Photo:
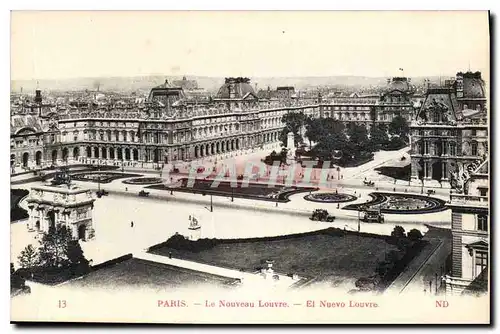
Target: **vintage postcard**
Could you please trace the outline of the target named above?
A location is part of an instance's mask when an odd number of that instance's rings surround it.
[[[11,322],[31,322],[253,324],[490,324],[490,285],[489,146],[490,61],[489,12],[483,11],[279,11],[13,11],[11,15],[11,79],[10,102]]]

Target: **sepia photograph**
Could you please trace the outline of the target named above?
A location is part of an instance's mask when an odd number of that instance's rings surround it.
[[[490,30],[490,12],[480,11],[18,11],[10,13],[10,319],[12,323],[268,324],[490,324],[490,317]]]

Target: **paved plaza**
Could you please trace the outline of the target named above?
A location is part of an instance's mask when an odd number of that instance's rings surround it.
[[[96,239],[81,243],[87,258],[92,260],[94,265],[125,254],[141,252],[148,247],[166,240],[175,233],[187,235],[188,231],[189,215],[196,216],[202,227],[202,238],[217,238],[222,239],[264,237],[292,234],[319,230],[330,226],[351,230],[386,235],[390,235],[395,225],[402,225],[406,231],[416,228],[425,233],[427,229],[426,224],[448,228],[451,216],[449,210],[435,213],[415,215],[385,214],[385,224],[378,224],[359,222],[357,211],[341,210],[345,205],[366,202],[372,199],[367,195],[376,190],[372,187],[364,187],[358,177],[364,170],[399,159],[401,152],[379,152],[375,160],[359,167],[345,169],[340,172],[346,175],[343,180],[330,182],[327,188],[318,192],[331,192],[335,190],[358,197],[354,202],[342,203],[317,203],[304,200],[305,193],[294,194],[290,198],[290,202],[277,204],[273,202],[215,196],[176,192],[172,193],[164,190],[146,189],[150,193],[150,197],[138,197],[138,193],[145,186],[124,184],[122,178],[100,186],[111,193],[96,200],[94,212]],[[28,232],[25,221],[10,225],[13,240],[11,258],[15,262],[20,251],[29,243],[37,244],[35,232]],[[230,157],[224,163],[235,163],[238,167],[250,160],[258,161],[268,150],[253,152],[245,156]],[[311,221],[309,217],[314,209],[325,209],[337,218],[331,223]],[[85,189],[97,190],[97,183],[73,181],[77,185]],[[41,181],[12,186],[27,189]],[[391,188],[390,181],[383,184],[381,180],[378,189]],[[446,200],[445,190],[435,196]],[[158,175],[158,172],[140,173],[146,176]],[[419,189],[407,188],[416,193]],[[213,212],[209,212],[212,201]]]

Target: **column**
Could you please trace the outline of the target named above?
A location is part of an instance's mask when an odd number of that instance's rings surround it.
[[[123,147],[121,148],[122,152],[122,160],[126,161],[124,160],[126,160],[125,157],[126,159],[125,154],[125,147]]]
[[[46,217],[46,213],[44,209],[42,209],[39,211],[40,215],[40,228],[42,232],[48,232],[48,223]]]
[[[442,164],[442,176],[441,180],[443,181],[447,181],[448,179],[447,161],[443,161]]]
[[[414,159],[412,159],[411,164],[411,179],[417,180],[418,178],[418,161]]]
[[[74,239],[78,239],[78,228],[77,224],[71,224],[71,227],[72,235]]]
[[[427,179],[428,171],[428,162],[426,161],[425,160],[423,164],[424,164],[423,168],[424,166],[424,179]]]
[[[428,169],[427,176],[428,179],[432,179],[432,161],[429,161],[427,164]]]
[[[34,224],[33,213],[34,209],[33,207],[31,208],[28,207],[28,215],[29,213],[28,222],[28,229],[31,230],[34,228]]]

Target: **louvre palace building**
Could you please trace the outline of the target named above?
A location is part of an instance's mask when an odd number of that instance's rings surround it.
[[[34,99],[11,105],[11,166],[27,169],[39,168],[67,163],[86,163],[151,168],[166,164],[218,156],[225,156],[250,149],[261,148],[264,144],[277,143],[283,127],[281,120],[286,113],[301,112],[311,117],[333,118],[346,123],[357,123],[369,127],[378,122],[390,122],[397,114],[411,120],[417,102],[413,97],[414,90],[407,78],[390,78],[383,94],[367,96],[354,95],[340,98],[324,98],[318,93],[301,96],[291,87],[280,87],[265,94],[256,94],[248,78],[226,78],[216,95],[212,97],[193,97],[179,84],[173,85],[166,81],[162,85],[152,88],[147,98],[143,100],[120,100],[112,103],[76,102],[54,105],[43,101],[41,91],[37,90]]]

